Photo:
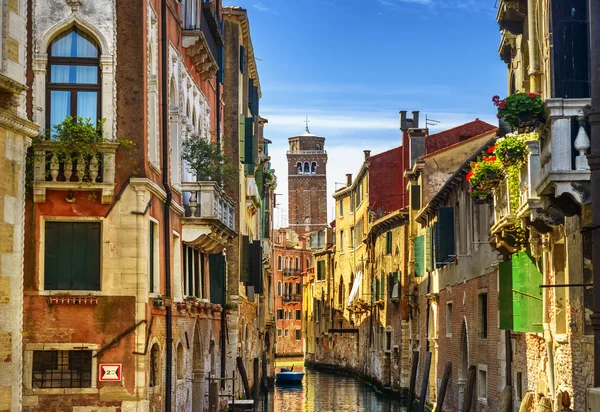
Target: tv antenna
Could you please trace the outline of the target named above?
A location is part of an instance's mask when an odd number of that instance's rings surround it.
[[[433,127],[437,126],[442,122],[427,117],[427,114],[426,116],[426,128],[429,128],[429,126],[433,126]]]

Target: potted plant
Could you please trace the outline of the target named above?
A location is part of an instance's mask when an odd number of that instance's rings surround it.
[[[491,190],[487,189],[483,189],[473,188],[475,189],[470,189],[468,192],[473,200],[475,204],[480,204],[491,203],[492,199],[492,194]]]
[[[496,156],[484,156],[481,160],[471,163],[471,169],[466,176],[466,180],[470,182],[472,188],[487,189],[492,189],[503,179],[504,175],[503,166]]]
[[[233,166],[233,162],[225,156],[221,150],[216,144],[202,138],[197,134],[184,139],[182,143],[182,158],[186,163],[187,170],[196,176],[197,181],[214,181],[218,182],[222,185],[229,187],[233,185],[237,176],[237,169]]]
[[[156,306],[164,306],[165,304],[164,296],[160,295],[157,295],[157,296],[153,298],[153,305]]]
[[[526,141],[537,140],[538,136],[536,133],[529,133],[523,134],[511,133],[497,140],[496,144],[491,148],[496,157],[502,160],[503,163],[507,166],[515,165],[521,162],[524,158],[527,152],[527,146]]]
[[[499,96],[495,96],[491,99],[498,108],[497,118],[503,118],[508,125],[514,128],[535,128],[539,122],[543,120],[542,114],[544,109],[540,91],[537,93],[515,93],[501,100]]]

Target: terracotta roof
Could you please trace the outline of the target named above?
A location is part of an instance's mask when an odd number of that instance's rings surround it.
[[[493,129],[489,131],[472,137],[466,140],[450,145],[436,151],[429,153],[424,156],[420,157],[423,159],[428,158],[434,155],[436,155],[447,150],[452,149],[469,142],[474,139],[485,136],[491,136],[489,137],[495,136],[498,130],[497,126],[496,128]],[[436,135],[432,135],[430,136],[434,136]]]

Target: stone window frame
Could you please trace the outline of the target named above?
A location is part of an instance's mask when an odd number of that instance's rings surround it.
[[[161,344],[156,337],[152,339],[148,347],[147,358],[147,370],[146,374],[147,378],[146,384],[148,395],[160,394],[163,381],[162,380],[163,377],[161,372],[163,365],[163,349]],[[158,374],[156,378],[156,386],[150,386],[151,360],[152,353],[152,349],[156,344],[158,347],[158,361],[157,370]]]
[[[478,364],[477,367],[477,379],[476,377],[477,386],[476,390],[477,394],[477,398],[479,402],[486,404],[489,398],[489,384],[488,379],[489,381],[488,365],[484,364]],[[485,397],[479,396],[481,395],[480,390],[481,389],[480,384],[479,376],[480,372],[485,372],[486,376],[485,389]]]
[[[47,120],[47,96],[48,50],[53,40],[60,34],[74,26],[91,36],[96,42],[100,51],[99,63],[101,79],[99,120],[105,119],[103,130],[103,138],[109,141],[115,141],[116,103],[115,105],[116,90],[114,57],[110,52],[108,43],[104,35],[93,25],[81,19],[77,13],[73,13],[70,17],[57,23],[44,34],[39,42],[39,52],[33,54],[33,60],[32,65],[34,77],[33,85],[34,119],[42,131],[48,127]]]
[[[98,359],[94,357],[99,349],[99,345],[90,343],[76,343],[71,342],[67,343],[29,343],[25,345],[23,356],[23,384],[24,388],[23,395],[63,395],[86,394],[98,394],[97,382],[98,378]],[[80,350],[83,348],[92,351],[91,384],[90,388],[55,388],[33,389],[33,351],[47,351],[52,350],[63,351]]]
[[[452,321],[453,301],[451,300],[446,302],[445,309],[446,309],[445,314],[445,336],[451,338],[452,338]],[[447,317],[450,312],[450,318]],[[448,326],[450,326],[450,329],[448,329]],[[450,306],[450,311],[448,310],[449,308]]]
[[[41,216],[39,222],[39,237],[38,258],[37,272],[38,284],[38,294],[44,296],[49,296],[53,294],[64,293],[68,293],[74,295],[87,295],[104,296],[108,295],[106,290],[104,281],[105,279],[103,267],[104,267],[103,247],[101,246],[100,253],[100,290],[82,290],[60,289],[45,290],[45,254],[46,250],[45,243],[46,234],[45,225],[46,221],[52,222],[67,223],[73,222],[79,223],[92,222],[100,223],[101,228],[100,241],[102,245],[107,237],[105,232],[107,229],[104,223],[105,219],[101,217],[89,216]]]

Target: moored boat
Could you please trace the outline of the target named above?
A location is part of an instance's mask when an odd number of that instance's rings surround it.
[[[282,368],[280,372],[276,374],[276,383],[281,384],[301,384],[304,376],[304,372],[293,372],[293,367],[292,369]]]

